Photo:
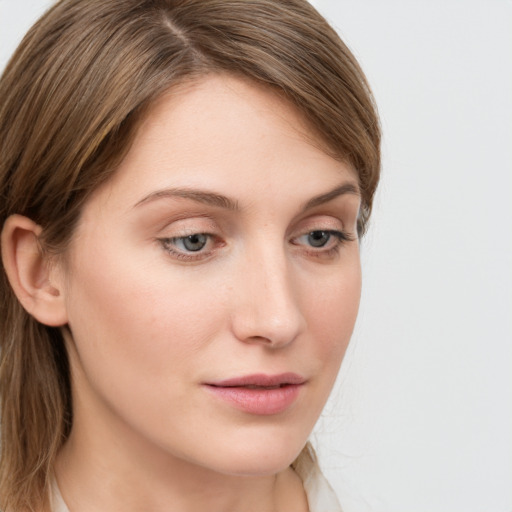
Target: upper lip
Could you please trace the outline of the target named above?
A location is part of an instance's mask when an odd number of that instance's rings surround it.
[[[283,373],[278,375],[256,374],[238,377],[212,382],[208,382],[207,385],[218,387],[242,387],[247,386],[270,387],[282,385],[298,385],[306,383],[306,379],[299,375],[294,373]]]

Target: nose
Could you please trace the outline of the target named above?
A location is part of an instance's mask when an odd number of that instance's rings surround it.
[[[290,265],[282,251],[267,251],[246,259],[241,265],[236,287],[237,291],[235,295],[231,321],[233,332],[237,339],[247,343],[257,343],[264,344],[272,348],[282,348],[294,341],[305,329],[306,321],[300,306],[300,294],[298,283],[293,281],[293,274],[290,270]]]

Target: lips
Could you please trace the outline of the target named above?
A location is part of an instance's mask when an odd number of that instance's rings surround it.
[[[281,413],[289,409],[299,397],[301,390],[306,383],[305,379],[299,375],[292,373],[285,373],[278,375],[269,375],[261,374],[244,376],[205,384],[205,388],[216,397],[229,405],[249,414],[262,415],[272,415]]]
[[[299,385],[304,383],[306,380],[299,375],[294,373],[283,373],[285,374],[275,375],[274,376],[263,374],[250,375],[237,378],[228,379],[208,384],[217,387],[249,387],[249,386],[265,388],[278,387],[288,385]]]

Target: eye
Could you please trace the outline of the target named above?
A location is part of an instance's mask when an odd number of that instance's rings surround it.
[[[332,233],[328,231],[313,231],[300,238],[306,238],[308,244],[315,248],[324,247],[329,241],[332,235]]]
[[[158,240],[164,249],[174,258],[185,261],[193,261],[206,258],[210,255],[217,245],[220,245],[220,241],[215,242],[214,235],[203,233],[193,233],[191,234],[177,237],[163,238]]]
[[[203,249],[206,245],[208,241],[208,235],[202,233],[198,233],[183,237],[179,237],[171,239],[171,240],[179,249],[191,252],[197,252]]]
[[[314,257],[318,257],[324,259],[334,258],[339,252],[344,243],[355,240],[352,235],[343,231],[324,229],[310,231],[291,240],[292,244],[301,247],[305,254]]]
[[[315,230],[300,236],[295,239],[296,243],[319,249],[347,240],[348,236],[343,232],[331,230]]]

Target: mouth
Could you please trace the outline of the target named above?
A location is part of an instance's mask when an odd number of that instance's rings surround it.
[[[282,384],[273,386],[260,386],[256,385],[238,386],[225,386],[228,387],[243,387],[247,389],[254,389],[267,390],[278,389],[289,385],[291,384],[284,383],[286,384]]]
[[[258,415],[273,415],[282,413],[291,408],[299,397],[301,391],[307,380],[297,374],[287,373],[273,376],[261,374],[234,378],[205,384],[206,389],[216,397],[230,406],[249,414]]]
[[[222,387],[226,388],[233,387],[237,387],[269,389],[275,389],[286,386],[293,385],[301,385],[305,383],[306,379],[299,375],[294,373],[282,373],[284,374],[275,375],[257,374],[233,378],[206,384],[215,387]]]

